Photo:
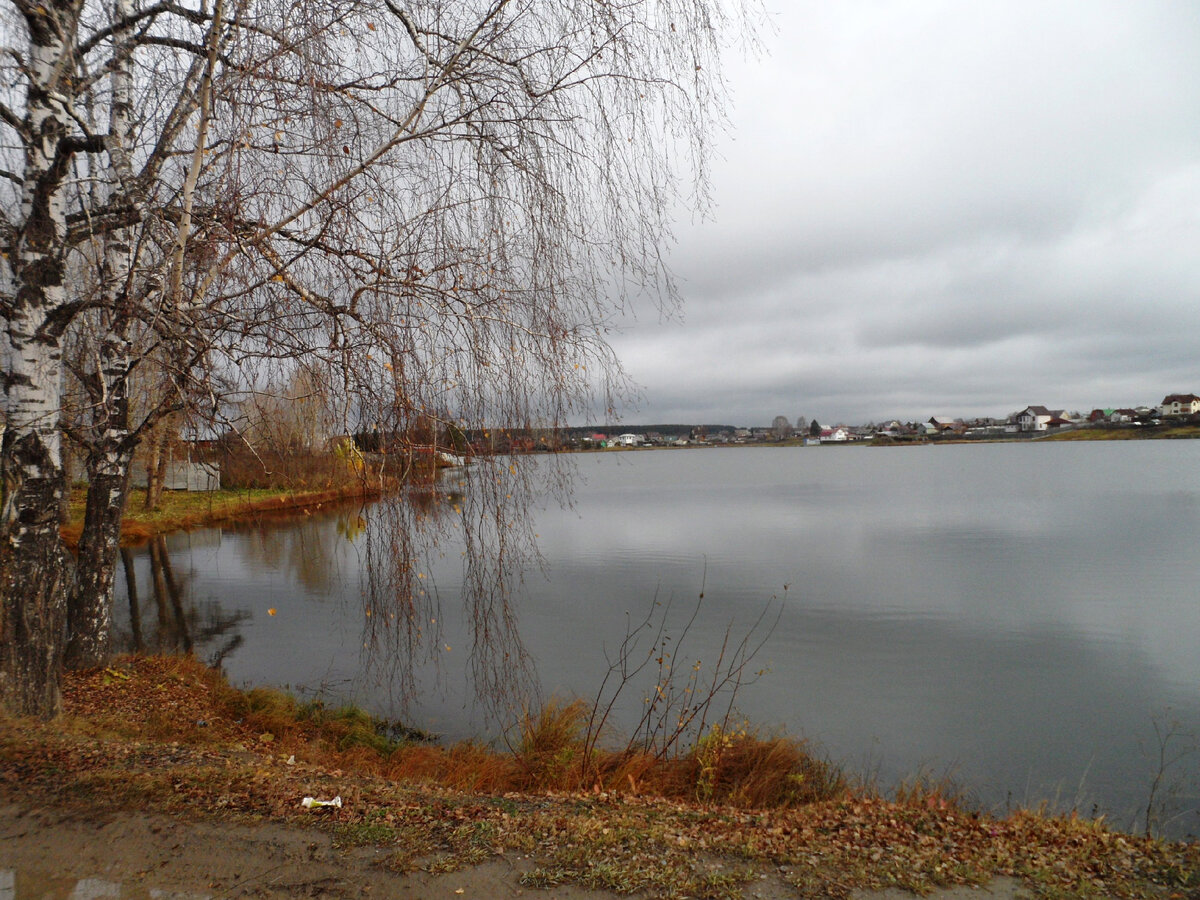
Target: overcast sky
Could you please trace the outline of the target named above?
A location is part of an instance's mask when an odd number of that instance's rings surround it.
[[[943,0],[766,1],[778,26],[761,61],[731,60],[733,132],[719,142],[713,220],[679,223],[673,262],[686,300],[681,320],[662,322],[645,312],[613,342],[644,396],[625,421],[768,424],[776,414],[850,424],[895,417],[1004,415],[1030,404],[1079,409],[1159,403],[1167,392],[1200,391],[1200,4],[1194,0]]]

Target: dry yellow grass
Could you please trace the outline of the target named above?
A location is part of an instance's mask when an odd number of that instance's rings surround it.
[[[570,781],[572,766],[557,766],[578,737],[572,703],[556,704],[553,713],[532,712],[517,751],[506,754],[468,743],[448,747],[383,741],[361,712],[302,705],[274,691],[238,692],[194,660],[156,657],[123,659],[106,668],[66,676],[66,717],[51,723],[0,718],[0,794],[87,811],[102,807],[165,813],[195,819],[214,817],[324,824],[343,846],[377,844],[396,867],[447,871],[506,852],[520,852],[535,863],[522,881],[531,887],[565,883],[659,896],[730,897],[768,866],[794,886],[798,897],[848,897],[852,890],[897,887],[923,894],[940,885],[984,883],[997,874],[1020,878],[1037,897],[1186,899],[1200,895],[1200,847],[1117,833],[1098,821],[1023,810],[1000,818],[964,809],[936,789],[918,785],[892,799],[842,788],[827,799],[777,796],[778,775],[808,772],[788,739],[761,739],[741,730],[711,732],[672,769],[668,797],[654,796],[655,761],[629,753],[595,763],[614,786],[511,790],[535,768],[522,754],[553,763],[543,768]],[[314,816],[299,806],[299,797],[342,795],[345,807]],[[625,776],[641,789],[615,786]]]

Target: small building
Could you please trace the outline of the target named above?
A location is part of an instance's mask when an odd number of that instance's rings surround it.
[[[181,460],[172,458],[166,463],[163,486],[167,490],[173,490],[206,492],[219,490],[221,486],[221,476],[220,467],[218,463],[195,462],[186,458]],[[134,486],[146,487],[148,482],[146,463],[136,459],[130,466],[130,481]]]

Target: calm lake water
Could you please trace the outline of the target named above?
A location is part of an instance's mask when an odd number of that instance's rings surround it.
[[[515,702],[499,682],[529,670],[542,694],[593,696],[625,633],[650,612],[662,617],[680,663],[712,665],[728,628],[740,637],[765,610],[774,628],[751,665],[768,671],[737,694],[737,711],[755,723],[806,737],[854,772],[875,774],[885,786],[917,775],[950,776],[980,803],[994,807],[1040,803],[1104,812],[1120,827],[1141,827],[1163,735],[1171,758],[1158,813],[1174,835],[1196,834],[1200,753],[1200,442],[1035,443],[869,448],[751,448],[593,454],[573,458],[578,470],[570,508],[547,499],[532,514],[543,565],[527,569],[503,607],[472,600],[462,561],[475,545],[463,535],[477,494],[494,483],[481,469],[451,475],[439,500],[419,496],[404,508],[412,545],[396,546],[385,507],[318,512],[301,523],[191,533],[134,553],[135,616],[122,579],[117,588],[122,639],[146,647],[192,646],[202,658],[219,658],[234,683],[282,685],[344,697],[453,737],[491,735],[504,716],[490,700]],[[368,573],[400,558],[412,558],[417,591],[389,601]],[[654,682],[645,672],[614,716],[627,728]]]

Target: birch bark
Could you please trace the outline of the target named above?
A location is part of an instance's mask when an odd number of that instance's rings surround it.
[[[88,451],[85,459],[88,484],[84,524],[78,549],[75,574],[67,606],[67,640],[64,662],[68,668],[87,668],[102,664],[109,655],[114,583],[131,460],[136,444],[130,430],[129,392],[131,371],[130,332],[135,314],[132,279],[134,263],[130,229],[123,228],[104,235],[100,309],[101,329],[95,367],[85,382],[91,406]],[[129,197],[134,180],[130,159],[132,144],[132,43],[119,40],[110,65],[112,92],[106,148],[109,161],[109,200],[121,196],[138,206],[138,197]],[[112,10],[113,22],[127,21],[133,10],[131,0],[114,0]]]
[[[6,319],[4,357],[5,432],[0,457],[4,496],[0,517],[0,700],[11,711],[48,717],[59,712],[59,681],[69,568],[59,531],[58,512],[64,486],[59,422],[62,375],[61,337],[67,306],[64,284],[66,223],[64,189],[70,152],[66,145],[70,113],[63,90],[77,14],[75,3],[46,1],[38,4],[18,3],[29,32],[28,84],[22,129],[25,137],[20,215],[6,251]]]

